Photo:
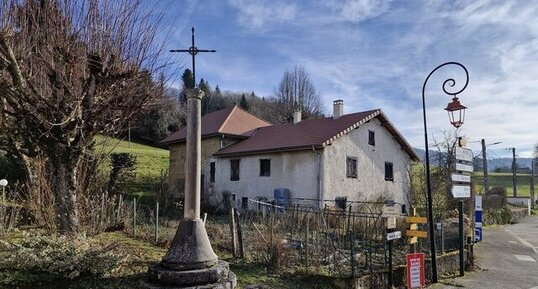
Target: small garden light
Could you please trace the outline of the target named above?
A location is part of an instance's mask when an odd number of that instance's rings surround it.
[[[0,185],[2,188],[2,202],[5,203],[5,187],[7,186],[8,182],[6,179],[1,179],[0,181]]]

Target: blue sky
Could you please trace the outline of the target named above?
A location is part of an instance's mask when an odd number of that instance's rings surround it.
[[[284,71],[296,64],[304,66],[321,96],[327,113],[331,115],[333,99],[344,99],[345,114],[380,107],[414,147],[424,147],[421,105],[421,89],[426,76],[438,65],[448,61],[458,61],[468,68],[470,76],[469,86],[459,97],[463,104],[469,107],[465,123],[459,131],[472,142],[485,138],[488,143],[503,142],[490,148],[495,156],[512,156],[506,148],[516,147],[519,157],[530,157],[538,137],[538,1],[442,1],[328,0],[295,1],[265,0],[251,1],[243,0],[202,1],[176,0],[167,5],[166,16],[174,21],[167,42],[170,49],[190,47],[190,27],[195,26],[197,47],[201,49],[217,49],[216,54],[200,54],[197,58],[197,78],[205,78],[214,87],[217,83],[222,90],[243,91],[255,91],[256,95],[271,96]],[[426,89],[426,100],[430,141],[443,138],[443,132],[454,132],[443,109],[451,99],[441,91],[441,82],[452,75],[460,85],[464,80],[464,73],[456,67],[448,68],[433,75]],[[174,55],[175,63],[182,70],[190,66],[190,55]],[[170,76],[173,85],[179,85],[179,75]],[[471,148],[478,150],[479,143],[470,143]]]

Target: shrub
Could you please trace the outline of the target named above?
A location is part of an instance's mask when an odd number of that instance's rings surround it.
[[[78,277],[107,277],[113,275],[127,259],[126,255],[114,253],[116,245],[112,244],[104,245],[91,239],[81,238],[72,239],[64,236],[58,237],[23,232],[22,240],[15,242],[0,241],[0,285],[26,285],[68,279],[74,279]]]

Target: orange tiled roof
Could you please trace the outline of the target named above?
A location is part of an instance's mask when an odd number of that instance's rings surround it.
[[[224,109],[203,115],[201,121],[201,131],[202,137],[206,137],[214,135],[221,134],[243,137],[248,137],[257,128],[271,125],[271,124],[261,119],[260,119],[236,106]],[[186,127],[184,127],[173,133],[161,141],[162,144],[168,144],[185,141],[186,137]]]

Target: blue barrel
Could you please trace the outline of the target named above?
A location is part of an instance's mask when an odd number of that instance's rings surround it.
[[[282,207],[288,208],[291,204],[291,193],[289,189],[287,188],[278,188],[274,190],[274,197],[277,206],[284,206]]]

